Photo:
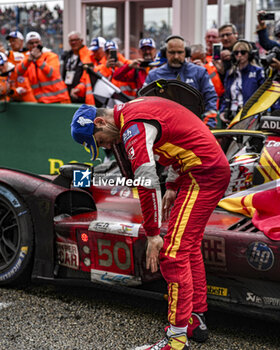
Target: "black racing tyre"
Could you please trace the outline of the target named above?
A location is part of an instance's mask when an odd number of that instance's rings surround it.
[[[8,187],[0,183],[0,286],[12,285],[17,286],[28,283],[30,280],[33,256],[34,234],[32,222],[27,206],[18,194],[17,194]]]

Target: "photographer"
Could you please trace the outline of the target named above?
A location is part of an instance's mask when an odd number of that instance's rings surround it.
[[[237,29],[235,25],[231,23],[227,23],[223,25],[218,29],[220,39],[222,44],[222,49],[220,53],[220,58],[213,58],[213,63],[217,70],[219,74],[222,81],[223,82],[226,74],[228,70],[230,70],[232,66],[231,52],[234,45],[237,42],[238,38],[238,34]]]
[[[225,99],[222,101],[220,111],[220,119],[225,123],[230,122],[250,97],[264,81],[265,77],[263,68],[256,65],[255,66],[253,49],[250,43],[244,40],[239,40],[233,47],[232,55],[233,67],[227,72],[224,83],[225,91]]]
[[[138,91],[143,85],[147,76],[149,71],[152,68],[148,65],[154,61],[156,53],[156,46],[154,40],[151,38],[144,38],[139,41],[139,51],[141,58],[134,59],[131,63],[124,64],[124,65],[114,72],[113,77],[115,80],[125,82],[134,82]]]
[[[16,69],[17,74],[27,77],[29,79],[33,93],[37,101],[41,103],[70,103],[69,93],[68,95],[67,87],[62,79],[60,72],[60,64],[58,55],[52,52],[48,49],[42,46],[41,37],[39,33],[33,31],[28,33],[26,36],[26,46],[29,51],[28,55],[21,62],[17,64]]]
[[[273,14],[269,14],[264,11],[260,11],[257,18],[259,23],[257,27],[257,31],[259,43],[265,50],[270,50],[274,47],[276,46],[280,47],[280,21],[275,22],[274,29],[274,34],[277,39],[277,41],[276,41],[269,39],[267,31],[266,22],[264,21],[273,19],[274,18]],[[271,18],[272,19],[267,19],[267,18]]]

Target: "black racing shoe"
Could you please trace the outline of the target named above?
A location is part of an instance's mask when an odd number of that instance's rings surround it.
[[[187,335],[188,338],[193,340],[197,342],[204,342],[208,339],[209,333],[208,335],[208,330],[205,321],[205,317],[203,313],[198,313],[192,312],[192,315],[188,322]]]

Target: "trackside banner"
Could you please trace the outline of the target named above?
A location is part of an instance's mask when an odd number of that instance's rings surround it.
[[[68,104],[53,104],[19,103],[14,102],[10,103],[0,102],[0,166],[33,172],[39,174],[57,174],[60,166],[72,162],[86,163],[90,165],[99,165],[104,159],[104,152],[100,152],[98,160],[93,163],[90,160],[90,154],[86,152],[83,146],[73,141],[70,130],[70,126],[73,115],[80,105]]]

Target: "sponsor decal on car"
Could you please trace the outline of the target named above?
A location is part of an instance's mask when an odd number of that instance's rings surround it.
[[[228,296],[228,290],[227,288],[215,286],[207,285],[207,293],[211,295],[221,296],[225,297]]]
[[[115,222],[114,222],[92,221],[89,226],[88,229],[90,231],[94,231],[108,233],[114,234],[123,235],[131,237],[138,237],[139,229],[141,225],[139,224],[124,223],[116,222]]]
[[[16,197],[9,191],[5,188],[1,186],[0,187],[0,194],[1,194],[9,200],[15,208],[21,207],[20,206],[20,204]]]
[[[267,148],[272,147],[280,147],[280,142],[278,142],[274,140],[270,140],[267,144],[266,146]]]
[[[56,242],[57,248],[58,261],[60,265],[64,266],[77,270],[79,267],[79,259],[78,248],[76,244],[66,243]]]
[[[225,267],[226,267],[225,241],[224,237],[219,237],[207,235],[205,235],[202,242],[202,252],[205,264],[210,266]]]
[[[141,284],[141,280],[140,277],[136,277],[131,275],[118,274],[110,272],[102,271],[94,269],[91,269],[91,281],[93,282],[100,283],[104,283],[114,285],[136,286]]]
[[[271,249],[265,243],[261,242],[252,242],[248,247],[246,251],[246,254],[247,260],[250,266],[257,270],[262,271],[266,271],[270,269],[271,269],[274,264],[274,259],[275,261],[274,255]]]
[[[280,307],[280,299],[278,298],[273,297],[261,296],[257,295],[252,292],[247,292],[246,295],[246,302],[247,302],[260,305],[268,305],[276,307]]]
[[[15,275],[19,270],[26,256],[28,251],[28,247],[27,246],[23,246],[17,259],[11,268],[7,271],[1,274],[0,275],[0,281],[5,281],[3,280],[9,279]]]

